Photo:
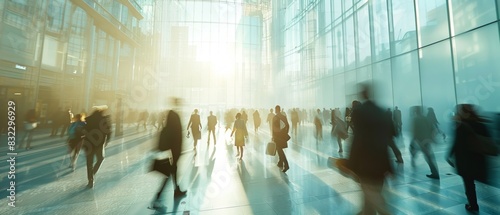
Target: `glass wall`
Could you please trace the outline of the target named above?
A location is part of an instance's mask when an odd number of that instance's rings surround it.
[[[300,95],[284,102],[291,106],[305,105],[309,108],[323,108],[322,105],[333,105],[329,108],[350,106],[351,101],[359,98],[357,84],[364,81],[372,81],[377,87],[375,97],[380,104],[386,108],[393,108],[397,105],[403,112],[404,127],[408,128],[409,108],[416,105],[432,107],[444,129],[449,129],[451,124],[450,117],[456,103],[471,103],[479,105],[486,111],[500,111],[500,107],[496,101],[500,100],[500,45],[498,8],[500,4],[497,0],[476,1],[458,0],[443,1],[427,0],[392,0],[350,1],[334,1],[330,4],[316,5],[312,3],[287,12],[286,20],[287,26],[279,31],[286,37],[284,54],[273,59],[283,58],[289,64],[274,73],[293,73],[293,79],[288,79],[287,85],[310,86],[317,92],[322,92],[315,99],[323,102],[305,103],[311,99],[293,89],[290,93]],[[327,28],[317,30],[318,34],[315,38],[294,35],[299,31],[303,34],[303,27],[311,17],[302,15],[318,9],[331,12],[331,17],[318,16]],[[317,71],[309,71],[331,67],[318,65],[314,69],[306,66],[312,60],[326,64],[331,62],[332,76],[327,78],[317,75]],[[303,47],[317,47],[325,42],[322,38],[331,38],[331,42],[326,42],[325,49],[316,49],[313,60],[307,51],[302,51]],[[301,1],[295,0],[288,5],[301,5]],[[299,71],[292,65],[301,65]],[[329,60],[318,56],[328,56]],[[331,94],[324,92],[334,90]]]

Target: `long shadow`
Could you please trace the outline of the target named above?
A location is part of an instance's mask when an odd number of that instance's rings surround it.
[[[300,210],[307,208],[301,203],[307,203],[316,206],[316,211],[322,214],[331,214],[335,211],[340,211],[338,205],[341,205],[345,211],[351,211],[354,213],[352,204],[332,188],[331,188],[315,175],[306,172],[308,171],[294,164],[294,159],[288,154],[288,158],[291,166],[288,174],[280,173],[277,167],[275,171],[279,172],[279,177],[265,178],[255,178],[248,172],[248,167],[256,167],[253,169],[263,169],[263,171],[269,171],[266,166],[262,163],[262,159],[254,159],[249,162],[241,162],[238,168],[239,177],[243,185],[250,206],[254,214],[266,212],[266,206],[270,206],[271,209],[278,214],[300,214],[305,212]],[[289,148],[296,153],[300,152],[301,147],[293,143],[289,143]],[[301,156],[312,156],[316,157],[317,155],[307,150],[303,150]],[[321,196],[325,199],[329,199],[334,198],[337,205],[331,204],[328,200],[321,200],[314,197]],[[264,153],[265,145],[253,153]],[[306,175],[297,175],[291,171],[301,173],[307,173]],[[326,165],[326,158],[320,162]],[[273,164],[271,168],[275,168]],[[254,178],[254,181],[249,180]],[[302,206],[298,207],[299,203]]]
[[[23,166],[28,167],[37,163],[34,161],[27,161],[26,163],[22,161],[17,163],[17,169],[23,170],[16,172],[16,186],[27,187],[35,187],[55,181],[59,178],[67,175],[71,173],[70,169],[64,167],[63,160],[67,153],[65,145],[60,147],[57,147],[51,150],[52,156],[46,158],[49,159],[60,158],[50,163],[44,164],[34,169],[28,168],[23,168]],[[111,157],[121,152],[142,145],[138,143],[143,143],[145,139],[152,138],[149,136],[141,136],[127,141],[125,144],[117,144],[109,146],[106,151],[106,157]],[[86,164],[78,161],[77,168],[86,168]],[[31,154],[27,160],[33,160],[38,154]],[[6,189],[1,189],[0,195],[7,195]],[[0,183],[4,184],[8,183],[6,176]],[[16,193],[23,193],[22,188]],[[102,165],[106,165],[104,161]],[[123,148],[118,146],[124,146]],[[82,159],[85,159],[84,155]],[[52,151],[56,150],[56,152]]]

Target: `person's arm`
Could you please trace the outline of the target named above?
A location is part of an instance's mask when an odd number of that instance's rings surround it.
[[[191,116],[187,126],[187,130],[189,130],[189,128],[192,123],[192,116]]]
[[[236,125],[235,127],[236,123],[236,120],[233,125],[232,131],[230,135],[232,137],[236,130]]]

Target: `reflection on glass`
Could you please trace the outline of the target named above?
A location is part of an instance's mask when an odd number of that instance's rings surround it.
[[[374,60],[386,59],[390,56],[389,33],[388,21],[387,4],[387,0],[374,0],[372,4],[373,4],[373,11],[372,15],[373,25],[373,34],[374,42],[373,46],[375,57],[374,55]]]
[[[421,47],[429,44],[449,37],[448,17],[447,6],[446,1],[424,0],[419,0],[418,3],[418,15],[417,13],[419,36],[418,34],[420,46]]]
[[[416,49],[417,45],[417,39],[415,29],[415,21],[414,4],[413,0],[392,0],[393,31],[394,37],[394,41],[392,41],[394,49],[394,55],[396,55]]]
[[[478,105],[487,110],[498,110],[498,102],[500,98],[500,76],[498,72],[500,69],[500,46],[498,29],[498,25],[495,23],[474,31],[455,37],[454,41],[455,77],[456,90],[458,103],[469,103]]]
[[[479,1],[459,0],[449,0],[451,6],[450,10],[452,14],[453,20],[452,32],[452,36],[459,34],[463,32],[480,26],[496,20],[495,0],[483,0]],[[499,4],[498,0],[496,4]]]

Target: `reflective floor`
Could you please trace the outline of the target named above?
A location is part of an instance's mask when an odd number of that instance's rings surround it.
[[[125,135],[121,138],[114,138],[106,149],[106,158],[96,176],[95,189],[87,189],[85,157],[82,151],[74,173],[69,167],[69,159],[64,139],[59,137],[49,137],[50,130],[39,129],[35,135],[31,150],[17,150],[16,165],[15,208],[8,206],[8,182],[7,173],[9,168],[7,160],[6,135],[2,135],[1,159],[4,163],[1,168],[0,214],[184,214],[357,214],[360,210],[362,201],[360,188],[358,184],[327,167],[328,156],[343,157],[338,152],[337,144],[331,137],[326,126],[323,140],[318,141],[314,138],[312,125],[302,125],[285,152],[290,163],[290,170],[285,174],[276,166],[277,158],[265,155],[265,147],[270,138],[268,127],[263,125],[257,134],[251,130],[242,161],[237,160],[235,147],[231,146],[230,132],[225,133],[223,127],[217,132],[217,145],[212,142],[207,146],[207,135],[205,130],[195,153],[192,148],[192,139],[185,139],[184,151],[179,164],[179,185],[188,191],[185,197],[173,199],[173,185],[169,183],[163,196],[164,209],[150,211],[148,207],[156,194],[163,179],[158,173],[148,171],[150,163],[151,151],[158,138],[153,130],[136,132],[135,127],[125,127]],[[466,201],[462,180],[443,159],[449,143],[441,140],[434,147],[440,173],[441,180],[435,180],[425,177],[430,172],[421,154],[416,161],[417,166],[412,168],[408,151],[408,139],[402,138],[397,141],[406,163],[398,165],[394,162],[398,175],[387,180],[384,193],[392,214],[467,214],[464,208]],[[476,183],[480,209],[479,214],[500,214],[500,186],[492,186]],[[498,180],[500,170],[499,159],[495,157],[497,166],[492,168]],[[344,155],[348,155],[349,143],[345,143]]]

